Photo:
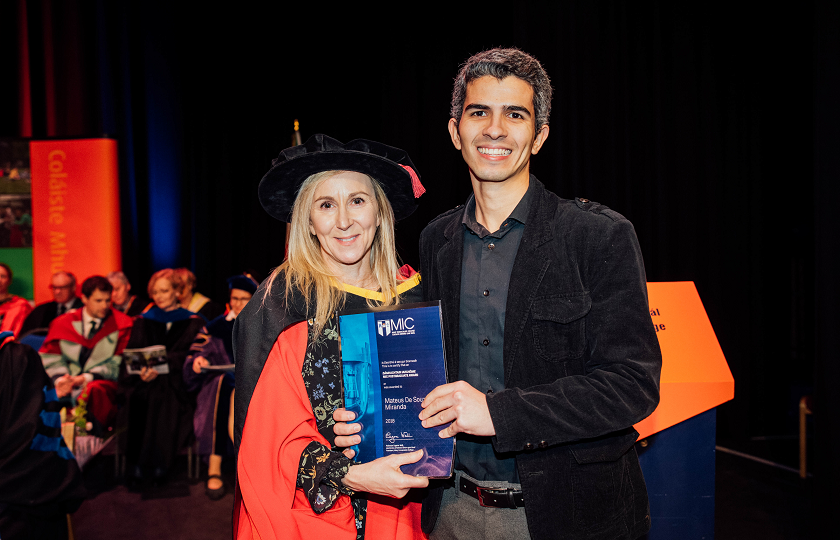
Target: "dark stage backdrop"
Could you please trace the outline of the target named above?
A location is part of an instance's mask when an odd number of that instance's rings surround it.
[[[814,364],[814,179],[815,5],[807,1],[790,10],[761,12],[735,3],[722,12],[699,2],[683,7],[576,1],[557,3],[522,1],[502,11],[448,8],[395,12],[383,22],[356,9],[224,7],[176,10],[170,4],[16,0],[1,7],[0,56],[7,76],[0,95],[0,136],[114,136],[120,144],[125,270],[138,288],[159,267],[187,265],[197,272],[200,290],[221,299],[226,276],[250,268],[264,276],[281,261],[284,228],[260,210],[255,186],[279,150],[289,145],[293,119],[299,119],[304,138],[320,131],[345,142],[363,136],[409,150],[428,190],[417,213],[397,226],[401,258],[416,266],[418,233],[432,217],[463,202],[470,192],[468,173],[446,132],[451,81],[460,65],[470,54],[492,46],[519,46],[542,60],[556,87],[549,140],[533,163],[533,172],[561,197],[588,197],[624,213],[636,225],[650,281],[694,280],[736,379],[736,399],[720,408],[719,434],[724,442],[795,433],[796,401],[812,389]],[[31,115],[20,114],[27,105],[22,76],[30,80]]]

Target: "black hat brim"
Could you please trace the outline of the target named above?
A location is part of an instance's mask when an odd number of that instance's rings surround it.
[[[294,203],[301,185],[309,176],[324,171],[337,170],[358,172],[376,179],[382,187],[392,207],[396,221],[411,216],[417,207],[410,173],[401,164],[415,168],[403,150],[372,141],[358,139],[344,145],[334,139],[319,134],[301,146],[315,146],[310,144],[315,137],[321,137],[318,148],[332,145],[332,149],[299,152],[290,157],[282,153],[273,166],[263,177],[258,188],[259,199],[264,209],[273,217],[281,221],[290,222]]]

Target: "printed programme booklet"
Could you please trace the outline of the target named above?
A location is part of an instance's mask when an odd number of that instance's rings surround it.
[[[145,348],[125,349],[122,354],[122,359],[126,366],[127,374],[140,374],[140,370],[144,367],[150,367],[156,370],[160,375],[169,373],[169,367],[167,359],[165,346],[161,345],[154,345]]]
[[[438,478],[449,478],[452,473],[455,438],[440,438],[438,434],[445,426],[425,429],[418,417],[423,399],[434,388],[447,382],[440,302],[425,302],[361,311],[344,311],[339,313],[339,328],[344,390],[345,408],[356,413],[358,422],[362,424],[361,443],[354,447],[357,462],[367,462],[387,455],[424,449],[424,456],[416,463],[400,467],[405,474]]]

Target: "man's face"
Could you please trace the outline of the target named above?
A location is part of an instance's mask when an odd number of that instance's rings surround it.
[[[252,297],[251,293],[240,289],[232,288],[230,295],[230,308],[237,316],[241,310],[242,310]]]
[[[109,280],[113,287],[112,302],[118,306],[120,306],[124,304],[128,298],[131,288],[131,286],[119,279],[114,278]]]
[[[111,292],[105,292],[97,289],[88,297],[82,294],[81,299],[85,310],[89,316],[100,319],[104,318],[108,312],[111,304]]]
[[[71,279],[65,275],[62,274],[52,277],[50,289],[51,288],[55,302],[62,304],[66,303],[75,297],[75,291]]]
[[[530,155],[537,154],[548,135],[548,125],[543,125],[535,137],[535,117],[533,107],[533,90],[530,84],[514,76],[509,76],[501,80],[491,76],[485,76],[471,82],[467,87],[463,113],[458,126],[454,118],[449,121],[449,129],[453,143],[460,151],[470,169],[472,181],[503,182],[511,179],[528,182]]]

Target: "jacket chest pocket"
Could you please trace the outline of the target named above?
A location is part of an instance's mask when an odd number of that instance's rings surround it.
[[[537,354],[544,360],[558,362],[582,357],[585,349],[585,317],[591,308],[591,299],[587,292],[573,295],[555,295],[536,298],[532,304],[532,319],[531,330],[533,343]]]

